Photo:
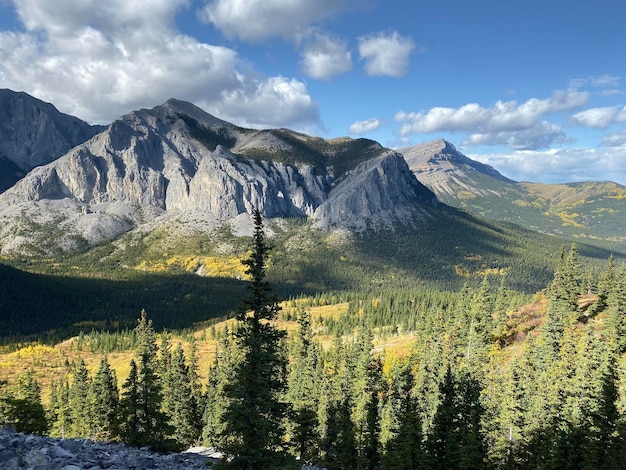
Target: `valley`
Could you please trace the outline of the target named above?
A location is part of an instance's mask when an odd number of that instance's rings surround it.
[[[265,435],[277,440],[258,451],[273,465],[297,468],[296,458],[332,469],[418,468],[406,460],[424,462],[425,468],[512,468],[589,468],[618,468],[624,452],[626,396],[626,304],[624,227],[620,216],[626,207],[626,189],[613,183],[534,184],[511,181],[492,168],[468,158],[445,140],[394,151],[368,139],[323,139],[284,129],[248,130],[223,121],[184,101],[172,99],[152,109],[135,110],[101,129],[58,114],[52,106],[5,90],[0,96],[24,129],[0,128],[3,142],[25,141],[24,148],[0,146],[7,184],[0,197],[0,416],[2,422],[29,431],[61,437],[111,439],[170,452],[199,443],[223,449],[237,461],[246,442],[244,421],[236,418],[246,366],[257,365],[258,392],[275,411],[258,413],[272,424]],[[81,131],[59,143],[68,122]],[[30,124],[45,134],[28,143],[23,135],[36,135]],[[137,387],[144,387],[146,402],[141,405]],[[42,152],[46,141],[60,144]],[[32,124],[23,117],[45,116]]]

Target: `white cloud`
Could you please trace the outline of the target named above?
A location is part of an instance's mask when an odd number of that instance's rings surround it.
[[[341,10],[360,3],[367,3],[361,0],[210,0],[199,12],[200,19],[212,24],[226,36],[232,38],[237,38],[244,41],[260,41],[270,37],[278,37],[290,38],[306,30],[312,25],[335,14]]]
[[[623,171],[626,163],[626,146],[603,149],[579,148],[555,149],[544,151],[520,151],[509,153],[467,155],[471,158],[490,165],[506,176],[517,181],[527,181],[549,183],[568,181],[572,182],[583,181],[603,181],[610,180],[622,184],[626,184],[626,176]]]
[[[379,120],[374,118],[372,118],[362,121],[357,121],[352,124],[349,129],[349,133],[355,135],[360,135],[368,133],[380,128],[382,124]]]
[[[314,78],[327,80],[334,76],[351,70],[352,66],[351,55],[347,48],[346,42],[324,34],[316,33],[313,37],[303,48],[302,53],[303,58],[301,64],[304,73],[308,76]]]
[[[477,146],[484,145],[488,146],[499,145],[505,145],[517,150],[522,150],[546,148],[557,143],[567,142],[568,140],[566,135],[558,125],[543,121],[525,129],[514,131],[502,131],[490,133],[472,133],[462,144]]]
[[[409,38],[402,36],[394,31],[389,33],[380,33],[359,38],[359,53],[361,58],[365,60],[365,70],[367,75],[374,76],[385,76],[400,77],[404,76],[408,67],[410,54],[415,46],[414,42]]]
[[[613,106],[611,107],[603,107],[593,108],[574,114],[572,117],[573,122],[578,125],[588,127],[605,129],[610,127],[616,123],[626,123],[626,107]]]
[[[130,2],[126,0],[72,0],[60,6],[47,0],[15,0],[16,10],[28,33],[0,32],[0,86],[25,91],[41,99],[52,102],[61,110],[91,122],[106,123],[133,109],[160,104],[171,97],[202,103],[209,112],[234,109],[228,116],[236,116],[239,124],[254,122],[270,126],[298,126],[319,124],[318,109],[302,82],[281,77],[266,77],[251,69],[233,49],[202,43],[176,30],[175,17],[177,10],[188,4],[187,0],[158,0]],[[262,110],[258,103],[265,103],[268,107]],[[239,101],[233,104],[235,95]]]
[[[215,106],[218,115],[223,118],[237,122],[241,125],[260,128],[267,127],[291,127],[297,122],[302,124],[319,122],[317,106],[313,103],[304,86],[301,82],[293,79],[289,80],[282,77],[273,77],[260,83],[255,80],[250,80],[247,88],[240,88],[225,93],[222,101]]]
[[[602,145],[609,147],[615,147],[626,146],[626,130],[624,130],[619,132],[611,133],[604,135],[602,139]]]
[[[396,120],[404,123],[400,130],[401,136],[441,132],[471,132],[470,142],[493,145],[498,144],[508,144],[518,148],[541,148],[564,139],[564,135],[558,126],[541,119],[545,116],[571,111],[584,105],[589,99],[589,93],[572,90],[554,92],[550,98],[544,99],[532,98],[521,104],[514,101],[498,101],[491,107],[485,108],[476,103],[470,103],[459,108],[435,107],[427,111],[408,113],[401,111],[396,114]]]

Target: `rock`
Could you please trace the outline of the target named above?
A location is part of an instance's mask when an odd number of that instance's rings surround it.
[[[35,448],[29,451],[23,458],[25,464],[32,467],[37,470],[41,469],[42,470],[48,468],[51,461],[45,453],[40,449]],[[32,440],[30,443],[32,444]]]

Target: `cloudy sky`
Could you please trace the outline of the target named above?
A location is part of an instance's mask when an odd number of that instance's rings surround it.
[[[490,164],[511,179],[542,182],[612,180],[626,185],[626,2],[615,0],[576,1],[564,0],[510,2],[491,0],[0,0],[0,87],[23,91],[56,105],[58,109],[93,123],[107,123],[134,109],[157,106],[172,97],[191,101],[214,115],[240,125],[262,128],[285,127],[329,138],[347,135],[370,138],[394,148],[445,138],[470,157]]]

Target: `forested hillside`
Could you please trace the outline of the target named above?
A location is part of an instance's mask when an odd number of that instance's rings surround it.
[[[507,288],[506,281],[484,272],[481,283],[449,292],[423,288],[384,289],[354,296],[347,307],[327,316],[316,305],[332,302],[331,296],[290,301],[281,312],[270,287],[265,281],[266,250],[254,249],[246,260],[252,288],[237,318],[182,337],[156,332],[144,314],[134,330],[115,334],[95,333],[73,340],[72,354],[55,367],[59,378],[48,385],[42,406],[40,382],[46,378],[45,359],[32,360],[33,370],[11,378],[2,387],[2,420],[21,429],[63,437],[81,436],[170,449],[201,442],[225,451],[235,468],[296,468],[295,458],[335,469],[454,469],[513,468],[536,469],[623,469],[626,402],[624,320],[626,308],[626,270],[609,258],[599,275],[587,276],[575,245],[558,253],[558,265],[544,292],[532,298]],[[118,375],[110,363],[131,348],[135,354]],[[274,430],[266,439],[254,441],[249,424]],[[101,355],[100,362],[87,368],[83,358]],[[20,351],[4,357],[2,366]]]

